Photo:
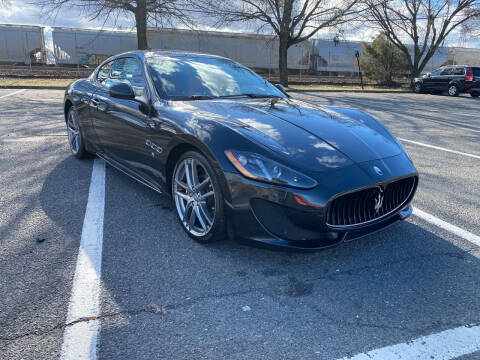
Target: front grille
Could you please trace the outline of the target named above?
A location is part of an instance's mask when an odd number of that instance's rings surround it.
[[[409,177],[389,183],[349,193],[336,198],[328,205],[327,216],[327,225],[339,227],[359,225],[373,221],[384,217],[401,208],[410,198],[416,185],[416,177]]]

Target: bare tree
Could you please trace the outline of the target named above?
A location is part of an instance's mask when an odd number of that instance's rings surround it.
[[[147,23],[151,23],[156,26],[175,23],[190,24],[190,18],[187,12],[189,0],[31,0],[31,3],[39,5],[45,10],[50,13],[57,12],[63,7],[75,8],[80,10],[89,15],[92,20],[101,19],[106,23],[109,18],[117,19],[120,14],[134,15],[137,32],[137,43],[138,49],[148,49],[147,32]]]
[[[392,43],[407,56],[412,79],[420,74],[430,59],[453,31],[470,20],[480,16],[480,0],[365,0],[367,7],[367,13],[370,17],[381,29]]]
[[[220,19],[219,23],[250,22],[257,26],[259,30],[266,26],[271,28],[278,38],[279,42],[279,65],[280,81],[282,85],[288,86],[288,72],[287,59],[288,49],[293,45],[309,39],[322,29],[336,27],[346,22],[349,16],[355,13],[354,6],[360,0],[204,0],[196,3],[205,4],[206,12]]]

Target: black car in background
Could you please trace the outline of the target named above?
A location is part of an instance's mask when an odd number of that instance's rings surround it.
[[[451,66],[445,66],[414,80],[413,86],[415,93],[430,92],[442,92],[447,91],[450,96],[457,96],[461,93],[469,92],[472,97],[478,97],[480,94],[480,67],[464,65],[453,65]]]
[[[418,184],[418,173],[403,147],[379,121],[368,114],[354,109],[331,106],[318,106],[293,99],[279,86],[275,86],[243,66],[225,58],[210,55],[176,52],[136,51],[118,55],[107,60],[98,67],[88,79],[77,80],[68,87],[65,94],[64,111],[71,151],[78,159],[94,153],[113,166],[153,189],[171,195],[180,223],[189,236],[202,243],[221,239],[227,235],[246,241],[293,248],[314,249],[330,246],[376,231],[412,214],[411,202]]]

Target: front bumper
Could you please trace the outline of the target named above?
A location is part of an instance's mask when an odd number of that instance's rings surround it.
[[[365,225],[356,226],[346,229],[335,228],[326,224],[326,213],[329,200],[336,195],[376,184],[371,177],[363,176],[357,171],[357,177],[352,177],[351,169],[344,168],[328,172],[327,181],[320,182],[319,186],[311,190],[300,190],[269,185],[249,180],[237,173],[225,173],[230,192],[230,200],[226,205],[228,227],[230,236],[241,242],[264,247],[281,247],[289,249],[308,251],[328,248],[372,233],[380,230],[399,220],[407,218],[412,212],[412,208],[409,204],[414,194],[414,190],[406,202],[397,210],[378,220]],[[389,182],[399,178],[410,176],[418,176],[412,164],[408,162],[411,166],[399,170],[397,174],[381,181]]]

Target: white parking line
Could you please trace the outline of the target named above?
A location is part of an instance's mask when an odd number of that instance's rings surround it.
[[[26,89],[20,89],[22,90],[15,91],[11,93],[1,96],[0,95],[0,99],[10,96],[26,91]]]
[[[399,140],[417,145],[444,151],[470,157],[480,159],[480,155],[477,155],[471,154],[449,149],[436,146],[423,143],[410,140],[401,138],[398,138]]]
[[[417,208],[413,208],[413,214],[432,224],[437,226],[454,234],[480,247],[480,237],[470,232],[444,221],[440,219]]]
[[[382,360],[386,359],[393,360],[431,359],[442,360],[447,360],[478,351],[480,351],[480,325],[473,326],[464,326],[425,336],[406,342],[373,350],[365,353],[358,354],[350,358],[346,357],[341,360]],[[444,221],[417,208],[413,208],[413,214],[422,219],[454,234],[480,247],[480,236],[476,235]]]
[[[356,355],[350,358],[343,358],[343,360],[399,360],[428,359],[443,360],[447,360],[475,352],[480,350],[480,326],[463,326],[430,335],[421,337],[408,342],[385,347]]]
[[[80,245],[69,306],[60,358],[64,360],[72,359],[93,360],[97,358],[97,345],[100,327],[100,322],[97,318],[100,314],[99,296],[100,292],[101,266],[103,234],[104,205],[105,191],[105,162],[97,157],[94,161],[87,205],[83,225]]]

